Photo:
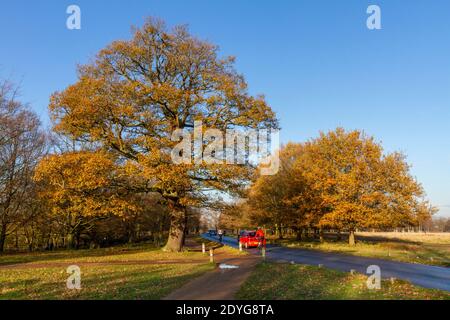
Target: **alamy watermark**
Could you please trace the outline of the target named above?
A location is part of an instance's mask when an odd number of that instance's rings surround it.
[[[279,167],[279,157],[280,139],[279,130],[275,129],[250,129],[244,130],[228,129],[224,132],[218,129],[210,128],[205,129],[203,125],[202,121],[195,121],[193,130],[182,129],[178,129],[174,131],[171,138],[173,142],[180,142],[171,150],[171,159],[174,164],[193,164],[197,165],[206,164],[234,165],[255,164],[259,166],[261,175],[274,175],[278,173]]]
[[[381,289],[381,268],[377,265],[369,265],[367,269],[366,273],[371,275],[367,278],[366,284],[368,289],[371,290],[377,290]]]
[[[72,265],[67,268],[66,272],[71,275],[67,278],[66,283],[66,285],[67,289],[72,290],[81,290],[81,271],[80,267],[76,265]]]
[[[75,5],[71,5],[67,7],[66,12],[69,16],[66,21],[66,25],[67,29],[72,30],[80,30],[81,28],[81,10],[79,6]]]
[[[66,25],[67,29],[72,30],[81,30],[81,10],[78,5],[72,4],[67,7],[66,12],[69,16],[66,21]],[[369,16],[366,21],[366,25],[369,30],[381,30],[381,10],[380,6],[372,4],[368,6],[366,12]]]
[[[381,25],[381,8],[377,5],[370,5],[367,9],[367,14],[371,15],[367,18],[366,24],[368,29],[371,30],[379,30],[382,28]]]

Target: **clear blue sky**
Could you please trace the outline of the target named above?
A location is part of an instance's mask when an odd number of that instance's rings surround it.
[[[414,174],[423,184],[432,203],[441,207],[441,215],[450,215],[450,0],[401,1],[329,0],[290,1],[238,0],[199,0],[168,1],[145,0],[111,1],[50,0],[34,1],[16,0],[3,2],[0,6],[0,75],[21,83],[23,100],[28,101],[48,125],[47,104],[50,93],[64,88],[76,80],[76,64],[88,62],[97,51],[115,39],[129,39],[131,25],[141,25],[146,16],[156,16],[166,20],[169,25],[189,24],[192,33],[220,45],[222,54],[237,56],[237,69],[246,76],[252,93],[264,93],[281,120],[283,141],[301,141],[314,136],[320,131],[342,126],[348,129],[362,129],[382,141],[387,151],[400,150],[407,154]],[[71,4],[78,4],[82,11],[82,30],[72,31],[66,29],[66,7]],[[382,30],[369,31],[366,27],[366,10],[369,4],[378,4],[382,11]]]

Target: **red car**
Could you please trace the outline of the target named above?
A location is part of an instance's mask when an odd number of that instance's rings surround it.
[[[240,233],[239,241],[245,248],[258,247],[262,245],[265,245],[265,238],[257,234],[257,231],[244,231]]]

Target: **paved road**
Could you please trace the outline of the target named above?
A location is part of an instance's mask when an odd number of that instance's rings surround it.
[[[329,253],[311,250],[288,248],[277,246],[267,246],[266,258],[277,261],[281,260],[309,265],[317,265],[321,264],[325,267],[348,272],[353,269],[360,273],[365,274],[369,265],[378,265],[381,270],[381,276],[384,278],[395,278],[407,280],[416,285],[428,288],[432,288],[450,291],[450,268],[417,264],[392,261],[373,258],[361,257],[336,253]],[[236,239],[229,237],[224,237],[223,243],[234,248],[238,248],[238,244]],[[203,238],[219,242],[218,237],[211,237],[205,233]],[[258,248],[247,250],[254,254],[259,254]]]

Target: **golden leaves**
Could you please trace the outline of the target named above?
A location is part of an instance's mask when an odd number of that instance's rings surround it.
[[[423,190],[420,185],[411,175],[404,156],[398,153],[383,155],[382,146],[359,131],[346,132],[342,127],[328,133],[321,133],[319,137],[303,144],[289,144],[280,151],[281,169],[279,175],[272,177],[259,177],[251,189],[249,202],[257,211],[254,216],[271,217],[273,223],[282,223],[293,226],[324,227],[351,230],[358,228],[383,228],[409,225],[428,219],[435,211],[428,203],[423,201]]]
[[[113,152],[115,156],[134,162],[133,172],[152,182],[152,189],[171,199],[176,198],[188,204],[188,197],[199,198],[202,191],[211,189],[232,191],[240,188],[248,181],[249,169],[241,166],[221,166],[201,164],[175,165],[169,160],[170,150],[174,145],[171,136],[174,130],[190,128],[195,120],[203,121],[206,126],[222,130],[235,128],[239,129],[263,127],[271,128],[279,126],[275,114],[262,96],[252,97],[248,92],[244,78],[234,70],[234,58],[219,58],[217,46],[198,39],[189,34],[186,27],[177,27],[170,31],[160,20],[149,19],[141,29],[135,29],[132,40],[116,41],[100,52],[93,63],[79,68],[79,81],[62,92],[53,95],[50,105],[50,111],[55,124],[55,130],[74,138],[94,142]]]
[[[62,155],[52,155],[48,156],[41,161],[36,169],[35,179],[42,187],[39,195],[46,200],[53,209],[55,214],[62,214],[71,213],[82,216],[96,216],[108,214],[122,215],[128,210],[135,210],[135,206],[120,194],[116,182],[120,168],[116,164],[108,155],[102,152],[76,152],[66,153]]]

